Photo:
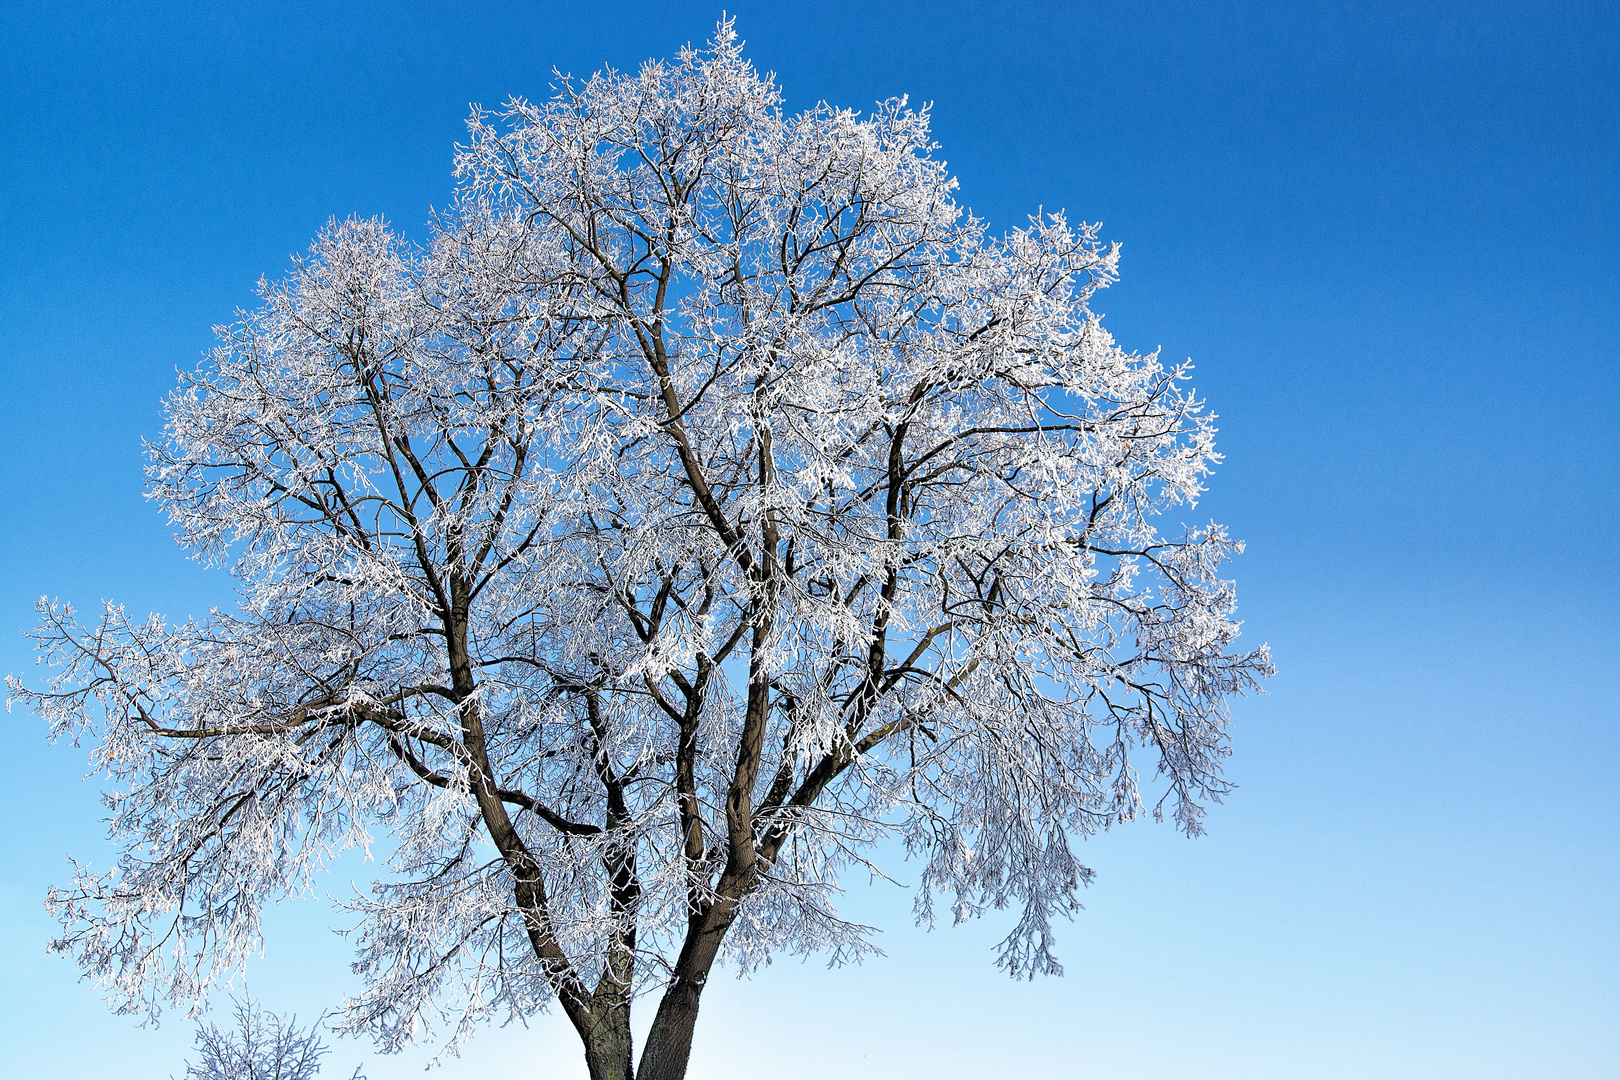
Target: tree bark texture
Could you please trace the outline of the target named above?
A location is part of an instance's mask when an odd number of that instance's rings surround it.
[[[632,1080],[632,1035],[630,1027],[630,1010],[627,1003],[621,1006],[593,1011],[591,1029],[581,1032],[590,1080]]]

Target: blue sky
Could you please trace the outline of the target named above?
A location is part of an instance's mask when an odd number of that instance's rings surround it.
[[[926,935],[909,928],[907,899],[885,886],[851,893],[849,910],[884,927],[885,958],[838,971],[790,961],[707,995],[691,1075],[714,1078],[826,1076],[905,1076],[1594,1078],[1620,1076],[1620,731],[1616,727],[1620,354],[1620,10],[1615,5],[727,3],[758,67],[776,72],[794,109],[823,100],[858,108],[895,94],[928,103],[964,202],[999,228],[1060,206],[1124,244],[1122,280],[1094,304],[1124,346],[1194,359],[1228,456],[1199,509],[1250,542],[1235,571],[1248,636],[1271,642],[1280,671],[1268,696],[1239,704],[1231,774],[1240,786],[1197,842],[1144,823],[1091,842],[1083,853],[1100,874],[1080,918],[1060,932],[1066,978],[1010,985],[989,962],[1007,919]],[[679,3],[368,5],[9,4],[1,15],[0,408],[11,426],[0,453],[0,669],[32,673],[22,630],[40,593],[183,615],[229,599],[229,581],[187,562],[143,493],[139,440],[159,431],[161,398],[263,274],[278,276],[330,216],[381,214],[413,233],[451,193],[450,155],[470,103],[546,95],[550,69],[627,68],[710,34],[720,7]],[[40,721],[19,711],[5,718],[10,758],[0,790],[0,1038],[14,1075],[165,1077],[180,1070],[191,1028],[175,1017],[154,1032],[109,1015],[69,962],[45,956],[44,889],[65,876],[65,852],[106,860],[83,751],[46,745]],[[346,985],[346,956],[320,899],[278,908],[250,985],[270,1006],[312,1017]],[[550,1018],[479,1037],[445,1076],[499,1064],[533,1076],[584,1077],[572,1031]],[[364,1057],[371,1080],[417,1075],[426,1055],[381,1060],[345,1042],[326,1073],[344,1077]]]

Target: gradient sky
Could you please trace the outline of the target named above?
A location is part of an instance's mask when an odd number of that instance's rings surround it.
[[[1067,977],[1012,985],[990,963],[1009,918],[927,935],[909,927],[909,900],[891,886],[853,888],[846,910],[881,927],[886,957],[839,971],[788,959],[748,982],[720,981],[707,993],[691,1074],[695,1080],[765,1077],[1453,1078],[1620,1078],[1620,734],[1616,725],[1620,350],[1620,11],[1615,5],[726,3],[757,67],[776,72],[793,110],[821,101],[862,108],[894,94],[932,103],[936,134],[968,206],[1000,229],[1059,206],[1123,244],[1122,280],[1094,303],[1125,347],[1194,359],[1227,455],[1196,515],[1226,522],[1250,547],[1234,567],[1247,640],[1271,642],[1279,669],[1268,696],[1239,703],[1231,775],[1240,786],[1195,842],[1145,822],[1092,841],[1081,853],[1099,872],[1082,915],[1059,931]],[[709,36],[721,8],[687,3],[505,4],[40,4],[11,2],[0,17],[0,414],[0,669],[34,674],[23,630],[40,593],[183,616],[230,600],[229,579],[189,564],[144,496],[139,441],[160,431],[160,399],[263,274],[279,276],[329,217],[381,214],[412,235],[451,192],[450,156],[470,103],[548,94],[549,72],[626,68]],[[41,722],[20,710],[2,718],[10,757],[0,782],[0,1040],[8,1076],[157,1079],[181,1072],[192,1028],[176,1016],[154,1031],[110,1015],[70,962],[43,953],[53,928],[40,903],[73,854],[107,862],[83,749],[47,745]],[[269,1006],[313,1018],[349,984],[345,951],[320,898],[277,908],[250,987]],[[577,1040],[561,1019],[484,1033],[441,1076],[584,1077]],[[384,1059],[353,1042],[336,1044],[326,1076],[343,1080],[362,1059],[372,1080],[419,1075],[428,1053]]]

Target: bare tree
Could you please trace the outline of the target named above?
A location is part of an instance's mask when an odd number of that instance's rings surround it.
[[[320,1060],[327,1052],[314,1027],[306,1031],[298,1027],[295,1017],[287,1020],[264,1010],[248,997],[233,999],[235,1031],[228,1031],[213,1023],[200,1026],[196,1038],[199,1064],[188,1063],[184,1080],[312,1080],[321,1070]],[[357,1066],[352,1080],[364,1080]]]
[[[166,439],[151,448],[151,490],[198,558],[232,567],[241,582],[241,611],[174,626],[108,605],[91,624],[43,600],[39,644],[55,673],[44,689],[12,688],[60,737],[87,738],[113,784],[111,832],[124,854],[110,872],[81,869],[49,902],[65,928],[58,942],[130,1012],[204,996],[257,943],[263,903],[303,892],[333,854],[387,833],[388,871],[354,906],[362,990],[337,1023],[394,1049],[447,1025],[450,1046],[491,1013],[522,1017],[555,1001],[579,1032],[593,1078],[631,1076],[631,1004],[644,991],[659,997],[638,1077],[684,1076],[702,991],[717,962],[748,970],[779,950],[860,958],[866,933],[834,912],[839,873],[891,836],[921,863],[917,915],[931,924],[938,896],[957,920],[1009,905],[1018,912],[998,962],[1013,977],[1058,972],[1050,927],[1091,877],[1072,844],[1151,807],[1190,834],[1223,792],[1229,700],[1270,671],[1266,651],[1236,652],[1233,589],[1218,571],[1238,545],[1213,523],[1161,536],[1155,518],[1194,501],[1217,454],[1186,369],[1119,349],[1087,304],[1115,275],[1118,251],[1056,214],[997,238],[958,205],[921,113],[893,100],[864,115],[823,106],[789,116],[724,24],[708,48],[560,87],[555,99],[473,114],[454,204],[417,248],[373,220],[333,224],[168,400]],[[1139,754],[1161,780],[1143,798]]]

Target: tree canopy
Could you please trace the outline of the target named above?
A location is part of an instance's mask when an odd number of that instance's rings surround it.
[[[638,1075],[646,1080],[683,1076],[702,988],[716,962],[748,969],[780,950],[860,957],[866,932],[836,914],[839,873],[894,837],[919,864],[918,918],[1015,909],[997,962],[1015,977],[1058,972],[1050,928],[1090,878],[1074,842],[1149,809],[1196,834],[1204,807],[1226,791],[1228,701],[1270,672],[1266,650],[1238,650],[1233,589],[1220,567],[1240,546],[1214,523],[1161,533],[1163,514],[1193,505],[1216,458],[1213,428],[1182,367],[1120,349],[1088,305],[1115,276],[1119,249],[1058,213],[999,236],[960,207],[922,111],[891,100],[864,114],[823,105],[791,115],[724,23],[708,47],[472,115],[453,203],[414,245],[377,220],[334,222],[168,399],[165,436],[150,448],[150,489],[197,558],[230,568],[240,581],[240,610],[176,624],[107,606],[86,624],[67,605],[43,602],[39,644],[54,669],[48,686],[12,688],[59,736],[87,740],[106,775],[117,866],[80,871],[49,900],[65,930],[57,942],[129,1012],[199,1002],[257,946],[263,904],[306,892],[336,852],[385,839],[386,871],[353,905],[361,992],[344,1003],[339,1025],[392,1049],[443,1030],[454,1043],[482,1019],[560,1005],[581,1035],[593,1078],[631,1075],[630,1007],[640,993],[661,995]]]

